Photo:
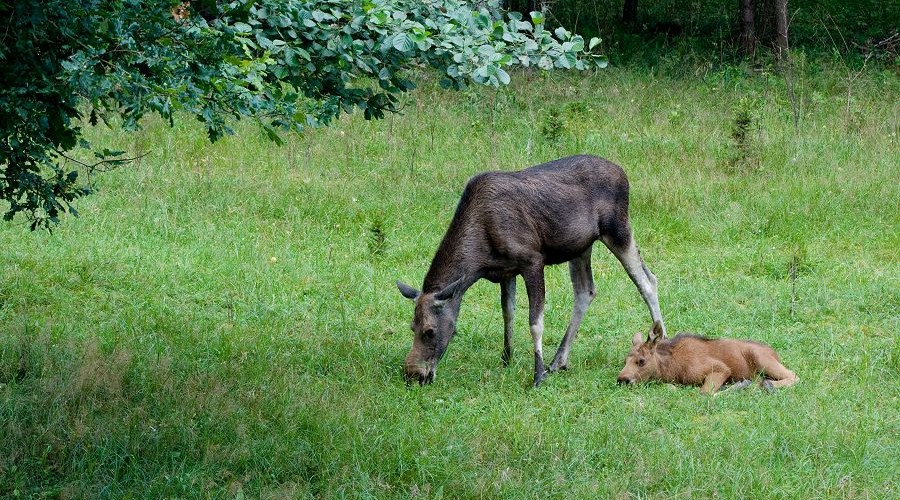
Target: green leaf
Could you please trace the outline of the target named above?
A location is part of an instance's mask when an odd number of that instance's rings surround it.
[[[540,57],[538,61],[538,67],[544,70],[549,70],[553,69],[553,63],[549,56],[544,56]]]
[[[595,47],[601,43],[601,39],[597,37],[592,37],[589,42],[589,50],[593,50]]]
[[[584,40],[582,36],[577,35],[572,38],[571,42],[572,46],[572,50],[575,52],[581,52],[584,48]]]
[[[498,80],[503,84],[506,85],[510,83],[510,77],[508,73],[501,68],[498,67],[496,71]]]
[[[555,62],[556,66],[566,69],[571,69],[574,65],[576,60],[576,56],[571,53],[565,53],[559,56]]]
[[[483,83],[487,80],[488,76],[488,66],[485,65],[478,68],[472,73],[472,78],[478,83]]]
[[[263,129],[268,139],[274,142],[279,146],[284,145],[284,141],[279,135],[272,127],[263,124]]]
[[[496,54],[496,52],[493,46],[485,44],[486,45],[481,45],[478,50],[479,54],[481,54],[481,55],[489,58]]]
[[[329,21],[336,19],[332,15],[325,12],[318,10],[316,10],[311,13],[313,18],[316,22]]]
[[[534,24],[537,25],[543,24],[544,20],[544,18],[543,13],[535,11],[531,11],[533,12],[530,12],[530,16]]]
[[[413,39],[406,33],[400,33],[395,36],[392,42],[392,46],[397,50],[401,52],[408,52],[412,51],[415,47],[415,43]]]

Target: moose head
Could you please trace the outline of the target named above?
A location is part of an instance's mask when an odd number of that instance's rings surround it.
[[[437,363],[443,355],[450,341],[456,333],[456,322],[460,308],[464,278],[460,278],[437,292],[424,293],[398,281],[397,286],[403,296],[415,302],[414,316],[411,326],[414,336],[412,347],[404,362],[404,368],[407,381],[428,384],[434,381]]]

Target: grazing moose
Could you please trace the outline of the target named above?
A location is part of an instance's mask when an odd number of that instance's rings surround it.
[[[755,341],[724,339],[713,339],[680,333],[671,339],[665,339],[661,323],[655,322],[645,341],[640,331],[633,338],[633,348],[626,359],[625,366],[617,378],[617,382],[632,384],[646,380],[653,379],[689,385],[701,385],[701,392],[713,394],[727,381],[739,382],[732,387],[746,387],[756,374],[764,375],[762,386],[768,390],[795,384],[799,379],[794,373],[782,365],[776,351],[769,346]]]
[[[502,359],[506,365],[510,361],[517,274],[524,278],[529,302],[529,319],[535,358],[534,386],[538,387],[545,376],[542,349],[544,298],[544,266],[568,262],[575,298],[570,322],[550,367],[551,372],[566,368],[570,348],[586,310],[595,296],[591,267],[591,249],[596,240],[602,241],[620,261],[649,308],[652,319],[662,325],[657,293],[657,279],[643,263],[633,237],[628,217],[629,185],[625,173],[620,167],[604,159],[592,156],[572,156],[515,172],[489,172],[476,175],[466,185],[453,218],[424,279],[421,292],[398,281],[397,285],[402,295],[416,303],[413,320],[414,341],[404,365],[407,378],[423,384],[433,382],[437,365],[455,332],[462,296],[469,287],[483,277],[500,285],[505,337]]]

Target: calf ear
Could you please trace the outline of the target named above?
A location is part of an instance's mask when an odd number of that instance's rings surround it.
[[[642,344],[644,341],[643,333],[639,331],[635,333],[632,339],[633,346],[637,346]]]
[[[396,284],[401,294],[407,299],[414,300],[420,295],[420,291],[417,290],[397,280]]]

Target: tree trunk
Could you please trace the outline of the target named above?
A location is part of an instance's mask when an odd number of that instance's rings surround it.
[[[637,19],[637,6],[638,0],[625,0],[623,10],[622,19],[623,23],[631,25],[636,23]]]
[[[741,21],[740,48],[742,54],[746,56],[752,55],[755,52],[758,42],[755,23],[755,0],[740,0]]]
[[[788,52],[788,29],[787,6],[787,0],[775,0],[776,35],[775,48],[777,57],[780,59]]]

